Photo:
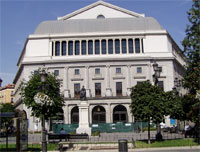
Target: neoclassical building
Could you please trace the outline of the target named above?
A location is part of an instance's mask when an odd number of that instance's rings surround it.
[[[61,122],[67,124],[78,123],[78,119],[79,111],[77,106],[80,102],[80,90],[84,85],[89,105],[89,123],[96,123],[134,122],[134,117],[130,112],[129,106],[131,102],[130,95],[130,88],[143,81],[150,80],[153,84],[153,77],[154,71],[152,66],[155,61],[162,69],[158,84],[166,91],[172,90],[175,78],[181,78],[184,73],[184,68],[185,60],[180,49],[168,32],[152,17],[145,17],[145,15],[136,13],[102,1],[99,1],[62,17],[58,17],[57,20],[41,22],[35,30],[34,34],[29,35],[25,43],[20,57],[18,61],[18,71],[14,79],[15,89],[15,102],[18,108],[25,111],[29,120],[29,130],[34,130],[37,119],[32,117],[30,112],[23,103],[20,94],[20,83],[22,79],[28,80],[31,72],[36,70],[40,67],[45,67],[47,71],[55,74],[62,84],[61,91],[64,95],[65,105],[63,108],[63,116]]]

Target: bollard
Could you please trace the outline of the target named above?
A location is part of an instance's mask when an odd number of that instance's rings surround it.
[[[119,152],[128,152],[128,144],[127,146],[128,142],[126,139],[121,139],[119,140],[118,141],[118,148]]]

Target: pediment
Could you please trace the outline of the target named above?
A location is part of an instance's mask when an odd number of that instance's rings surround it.
[[[128,10],[102,1],[97,1],[97,2],[80,9],[76,11],[66,15],[62,17],[58,17],[58,20],[62,20],[77,19],[94,19],[98,17],[99,16],[107,18],[123,18],[131,17],[135,18],[140,17],[144,17],[144,14],[139,14]]]

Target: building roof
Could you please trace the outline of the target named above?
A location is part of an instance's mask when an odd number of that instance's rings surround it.
[[[34,33],[34,34],[38,35],[51,34],[75,34],[75,33],[79,34],[83,33],[100,32],[117,32],[138,31],[152,31],[163,30],[163,29],[159,23],[154,18],[150,17],[139,17],[137,18],[115,18],[95,19],[83,19],[65,20],[45,21],[40,23],[36,29]]]

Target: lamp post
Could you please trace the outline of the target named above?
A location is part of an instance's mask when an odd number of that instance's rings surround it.
[[[42,152],[47,152],[47,146],[46,137],[45,122],[45,118],[43,113],[42,118]],[[47,81],[47,74],[44,69],[43,69],[41,73],[40,74],[40,79],[42,83],[42,89],[41,89],[44,94],[46,79]]]
[[[154,62],[153,65],[154,72],[153,77],[154,85],[157,86],[158,86],[158,78],[160,78],[161,68],[161,66],[160,68],[156,62]],[[157,131],[156,139],[158,136],[157,135],[160,134],[160,124],[161,123],[157,122],[156,126],[157,130]]]

